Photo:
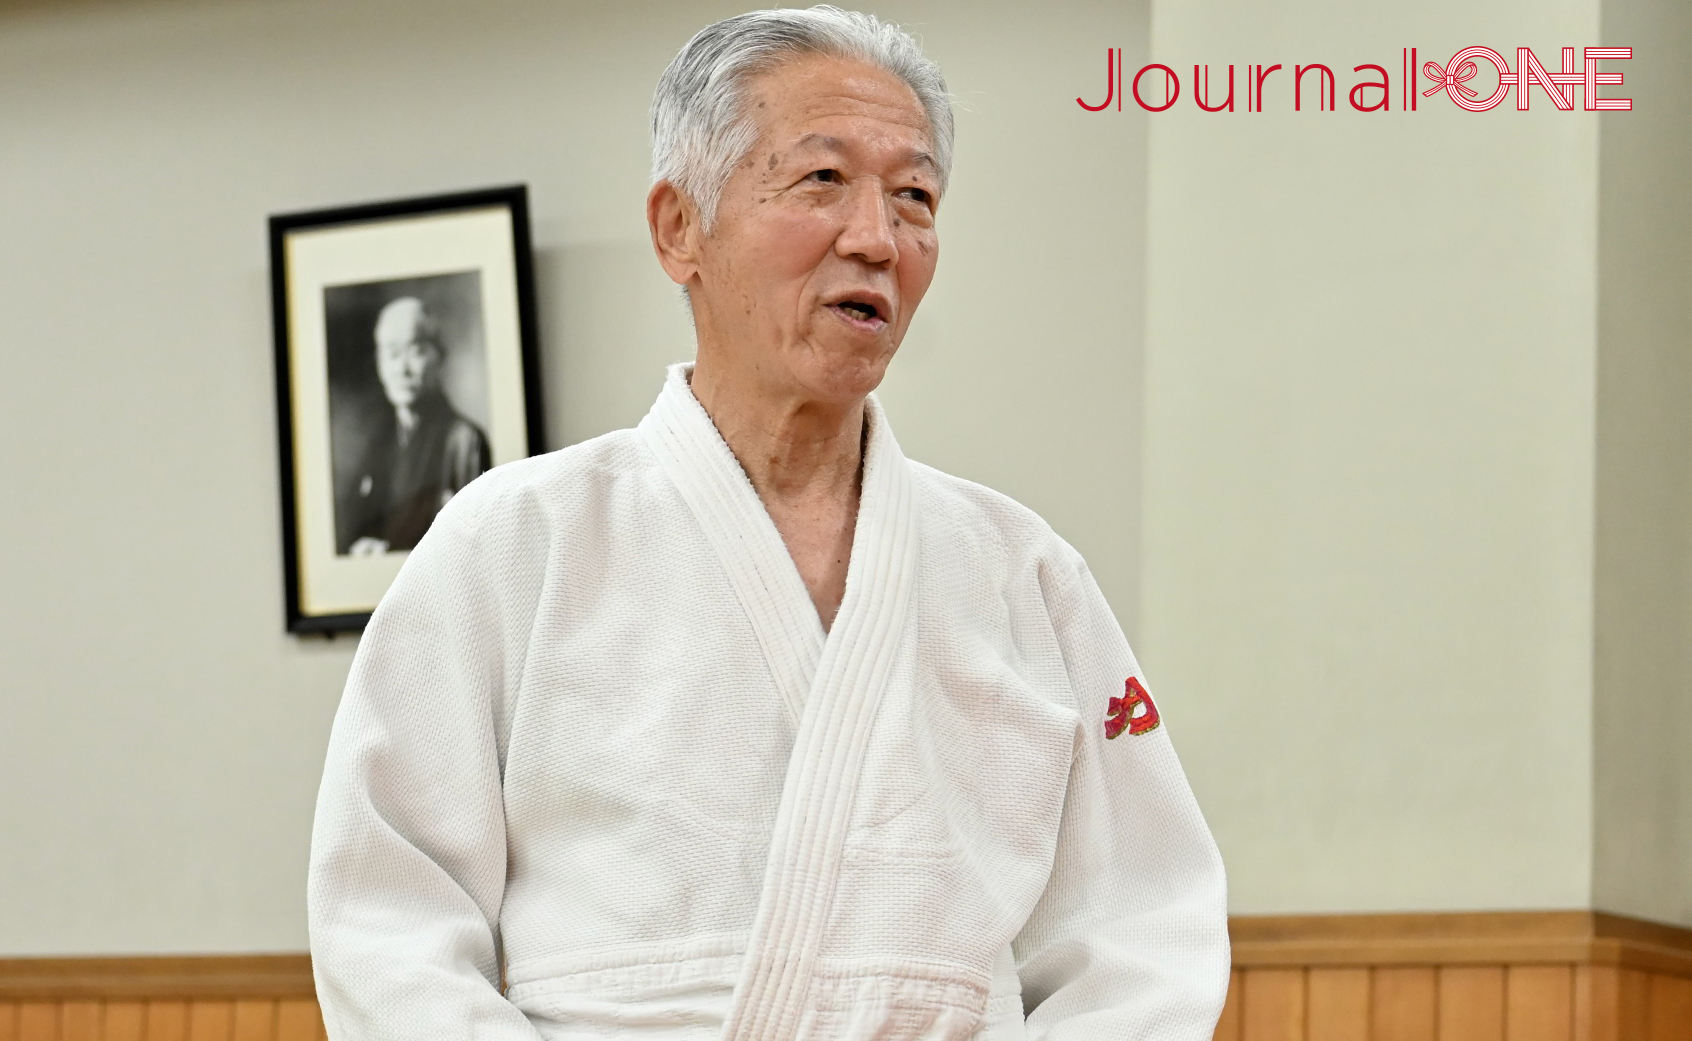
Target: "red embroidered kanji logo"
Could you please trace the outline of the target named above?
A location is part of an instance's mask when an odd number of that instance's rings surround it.
[[[1131,676],[1126,680],[1124,696],[1111,698],[1108,706],[1105,733],[1107,739],[1114,739],[1126,729],[1130,735],[1141,735],[1158,727],[1160,721],[1158,712],[1149,694],[1137,679]]]

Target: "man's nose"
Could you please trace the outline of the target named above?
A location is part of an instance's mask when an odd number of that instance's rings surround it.
[[[850,186],[846,201],[845,223],[836,241],[836,250],[840,255],[861,260],[872,265],[884,265],[898,260],[898,251],[894,231],[895,221],[890,204],[877,180],[865,179]]]

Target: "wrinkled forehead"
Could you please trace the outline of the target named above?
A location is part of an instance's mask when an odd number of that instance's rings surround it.
[[[820,55],[794,56],[748,81],[747,106],[759,134],[758,146],[822,152],[872,147],[895,150],[898,156],[939,170],[934,155],[932,127],[914,90],[891,72],[867,63]]]

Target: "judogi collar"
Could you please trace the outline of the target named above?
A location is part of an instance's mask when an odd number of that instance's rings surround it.
[[[809,981],[828,918],[870,731],[900,644],[908,634],[907,620],[916,577],[919,535],[911,471],[873,394],[865,403],[866,442],[861,497],[843,602],[831,630],[826,635],[782,539],[741,466],[690,389],[691,364],[671,366],[663,391],[639,427],[722,559],[798,726],[779,807],[755,922],[724,1035],[726,1041],[795,1037],[806,1006]]]

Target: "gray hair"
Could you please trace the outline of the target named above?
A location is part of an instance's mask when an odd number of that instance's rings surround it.
[[[864,62],[888,71],[911,88],[926,114],[942,192],[951,171],[954,128],[949,96],[938,65],[923,55],[916,40],[896,25],[883,22],[872,15],[820,4],[811,8],[755,11],[725,19],[702,29],[682,48],[660,77],[651,109],[654,184],[666,180],[694,201],[706,232],[712,227],[721,191],[735,168],[757,141],[757,125],[744,110],[749,79],[799,55],[814,54]]]

